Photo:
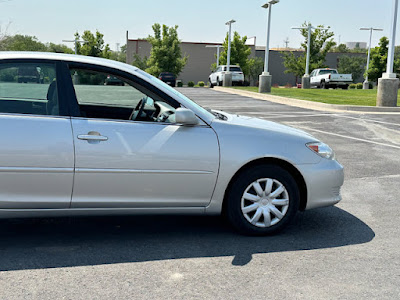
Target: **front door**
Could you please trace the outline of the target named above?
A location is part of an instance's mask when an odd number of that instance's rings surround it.
[[[116,85],[107,85],[105,79],[113,75],[101,72],[95,72],[85,69],[71,69],[74,79],[74,88],[82,117],[72,117],[72,124],[76,154],[75,173],[72,208],[154,208],[177,207],[203,207],[209,203],[215,186],[219,165],[219,148],[215,132],[205,124],[191,127],[182,126],[174,122],[174,112],[176,107],[127,83]],[[142,100],[146,102],[141,109]],[[119,78],[123,83],[125,78]]]

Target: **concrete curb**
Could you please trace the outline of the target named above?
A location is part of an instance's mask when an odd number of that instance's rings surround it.
[[[228,93],[233,94],[250,97],[258,99],[286,105],[309,109],[324,111],[342,112],[365,113],[400,113],[400,107],[380,107],[366,106],[344,105],[339,105],[322,103],[284,97],[267,94],[262,94],[254,92],[242,90],[223,87],[214,87],[215,90]]]

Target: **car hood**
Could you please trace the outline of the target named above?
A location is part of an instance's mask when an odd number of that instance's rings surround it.
[[[310,134],[302,130],[270,121],[265,120],[253,117],[239,115],[235,115],[224,112],[217,111],[225,116],[226,116],[226,120],[220,122],[225,122],[230,125],[250,128],[268,131],[273,132],[279,134],[283,134],[295,136],[309,140],[313,140],[317,141],[317,139]]]

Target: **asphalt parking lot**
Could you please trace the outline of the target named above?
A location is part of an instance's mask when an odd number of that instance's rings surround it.
[[[182,92],[203,106],[274,121],[308,131],[334,148],[337,158],[345,167],[345,183],[342,190],[343,201],[336,206],[299,213],[296,220],[287,230],[276,236],[256,238],[237,235],[218,217],[152,217],[84,218],[9,220],[0,220],[0,299],[11,299],[205,299],[398,299],[400,292],[400,198],[400,114],[367,114],[333,113],[309,110],[224,93],[204,88],[182,88]]]

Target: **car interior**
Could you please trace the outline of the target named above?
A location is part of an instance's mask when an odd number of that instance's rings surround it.
[[[29,64],[11,65],[6,64],[0,68],[0,113],[15,113],[41,115],[59,115],[58,101],[57,84],[54,75],[52,77],[47,67],[34,66]],[[35,80],[26,80],[27,74],[35,74]]]
[[[140,121],[174,123],[175,119],[174,113],[176,108],[155,95],[149,96],[140,91],[135,84],[115,75],[113,75],[91,71],[75,69],[71,69],[71,74],[80,111],[81,117],[92,118],[110,119]],[[106,79],[112,76],[125,83],[119,86],[106,84]]]

